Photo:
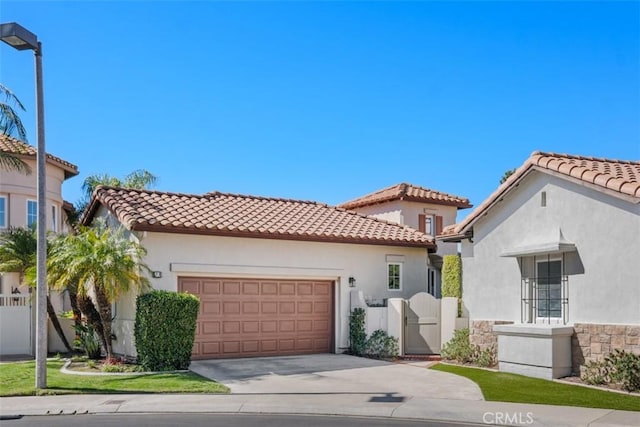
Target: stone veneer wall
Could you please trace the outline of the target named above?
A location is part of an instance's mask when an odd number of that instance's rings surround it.
[[[497,334],[493,332],[493,325],[513,324],[513,321],[487,320],[472,320],[470,328],[470,339],[472,345],[478,345],[482,351],[493,346],[497,354],[498,345]]]
[[[591,361],[602,359],[610,353],[617,349],[622,350],[640,355],[640,325],[623,325],[591,324],[579,323],[574,325],[574,334],[572,337],[572,368],[574,373],[580,373],[580,367],[585,365]]]

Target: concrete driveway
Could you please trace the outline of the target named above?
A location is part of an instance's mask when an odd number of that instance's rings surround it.
[[[191,370],[205,377],[215,380],[228,386],[233,394],[367,394],[386,402],[401,402],[412,397],[456,399],[461,400],[483,400],[482,394],[478,386],[468,379],[450,374],[427,369],[430,362],[394,363],[339,354],[318,354],[314,355],[195,361],[191,362]]]

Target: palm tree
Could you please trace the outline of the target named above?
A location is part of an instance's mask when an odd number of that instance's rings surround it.
[[[82,189],[84,193],[83,197],[77,204],[76,208],[78,212],[84,212],[90,201],[93,193],[96,188],[101,185],[116,187],[121,187],[139,189],[146,189],[155,185],[157,181],[157,177],[148,171],[143,169],[138,169],[127,175],[122,179],[105,174],[99,174],[88,176],[84,181],[82,185]]]
[[[12,227],[0,234],[0,272],[19,272],[19,283],[33,286],[35,283],[36,258],[37,250],[37,241],[35,228],[28,229]],[[48,316],[65,347],[71,353],[72,349],[63,331],[50,299],[49,295],[47,295],[46,303]]]
[[[14,135],[21,140],[26,141],[26,131],[15,109],[19,109],[25,111],[24,107],[17,97],[4,85],[0,84],[0,133],[10,136]],[[9,170],[13,170],[27,174],[31,174],[31,169],[26,163],[16,156],[10,153],[0,151],[0,169]]]
[[[57,284],[78,283],[78,295],[85,297],[92,291],[95,297],[95,303],[101,327],[94,328],[99,335],[108,358],[113,357],[112,342],[112,310],[111,305],[120,296],[132,290],[139,293],[150,288],[148,277],[149,267],[141,261],[147,251],[139,244],[130,240],[126,237],[122,228],[116,229],[108,228],[102,221],[93,227],[81,229],[78,234],[71,234],[64,237],[64,243],[52,250],[49,263]],[[96,319],[88,318],[92,327]]]

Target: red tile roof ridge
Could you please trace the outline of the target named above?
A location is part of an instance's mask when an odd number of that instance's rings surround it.
[[[428,200],[436,204],[440,203],[449,204],[464,208],[472,206],[467,198],[405,182],[400,182],[342,203],[337,206],[350,209],[406,198],[410,198]],[[420,195],[410,194],[411,190],[422,191],[434,197],[425,197]],[[395,189],[397,191],[389,192]],[[383,194],[386,192],[390,194]]]
[[[24,141],[18,139],[6,134],[0,132],[0,151],[13,154],[19,156],[24,156],[35,157],[37,154],[37,148]],[[47,154],[47,159],[57,164],[67,172],[66,177],[67,178],[78,175],[78,167],[75,165],[61,158],[48,153]]]
[[[469,231],[471,227],[482,214],[489,209],[498,201],[531,169],[546,171],[591,184],[601,191],[609,191],[624,197],[630,197],[640,202],[640,161],[618,160],[597,157],[554,153],[555,152],[534,151],[515,172],[465,218],[459,223],[444,229],[442,235],[454,236]],[[567,162],[567,160],[587,161],[604,164],[604,170],[599,170],[595,168]],[[612,166],[625,165],[626,176],[620,176],[607,170]],[[570,163],[568,168],[562,167]]]
[[[580,160],[598,161],[612,163],[616,163],[634,165],[640,165],[640,161],[614,159],[601,157],[589,156],[575,155],[563,153],[550,152],[540,151],[532,151],[530,158],[533,158],[534,156],[551,157],[556,157]]]
[[[321,202],[307,200],[288,198],[277,197],[267,196],[261,196],[227,192],[213,191],[204,194],[200,197],[210,197],[225,196],[241,198],[245,198],[259,200],[267,200],[283,202],[287,202],[307,204],[311,204],[330,207],[332,206]]]
[[[151,189],[143,189],[127,187],[123,187],[106,185],[99,185],[94,188],[93,194],[95,195],[98,190],[123,190],[131,192],[140,192],[156,194],[161,195],[165,195],[185,197],[196,197],[201,198],[204,196],[200,194],[190,193],[173,192]]]

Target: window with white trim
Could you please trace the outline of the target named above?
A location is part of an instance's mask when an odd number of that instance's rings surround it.
[[[401,290],[402,286],[402,263],[387,263],[388,286],[388,290]]]
[[[4,196],[0,196],[0,228],[6,228],[7,226],[7,198]]]
[[[28,200],[27,203],[27,222],[26,220],[27,227],[32,227],[33,225],[34,227],[37,222],[37,201],[32,200]]]

